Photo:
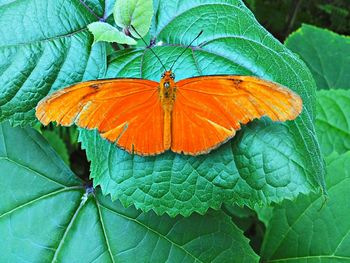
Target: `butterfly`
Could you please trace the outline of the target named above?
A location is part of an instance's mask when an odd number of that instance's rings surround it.
[[[241,124],[246,124],[252,120],[267,116],[274,121],[282,121],[293,120],[302,112],[302,99],[295,93],[282,85],[251,76],[224,75],[202,76],[188,78],[175,82],[175,74],[171,71],[174,64],[168,71],[154,51],[153,52],[163,66],[165,70],[159,82],[145,79],[127,78],[120,78],[88,81],[79,83],[55,92],[41,100],[36,108],[36,117],[45,125],[53,121],[64,126],[69,126],[73,124],[86,129],[97,129],[101,136],[111,142],[130,153],[145,156],[160,154],[168,150],[181,154],[194,155],[206,154],[235,136],[237,130],[241,129]],[[201,32],[190,44],[199,37]]]

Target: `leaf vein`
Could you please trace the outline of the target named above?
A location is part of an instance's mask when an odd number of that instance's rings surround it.
[[[194,259],[200,261],[198,262],[202,262],[201,260],[196,257],[180,245],[174,242],[166,236],[157,231],[158,230],[153,229],[139,221],[138,220],[113,210],[105,206],[101,205],[99,206],[115,214],[128,220],[130,220],[138,224],[143,227],[149,231],[153,232],[155,234],[164,239],[173,245],[177,247],[188,255],[192,257]]]

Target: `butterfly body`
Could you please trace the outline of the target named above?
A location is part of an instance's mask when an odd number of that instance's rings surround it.
[[[116,144],[126,151],[140,155],[156,155],[168,150],[178,153],[192,155],[205,154],[216,148],[234,136],[237,130],[241,129],[241,124],[245,124],[252,120],[267,116],[274,121],[294,120],[302,110],[302,101],[299,96],[287,88],[275,83],[250,76],[243,76],[225,75],[192,77],[175,82],[175,75],[170,71],[165,71],[159,82],[143,79],[130,79],[126,78],[97,80],[79,83],[51,94],[42,100],[36,108],[36,116],[45,125],[52,121],[65,126],[74,124],[87,129],[97,129],[102,137]]]
[[[166,71],[162,76],[159,85],[159,97],[164,113],[164,129],[163,140],[164,150],[167,150],[171,148],[171,125],[172,113],[176,97],[176,87],[174,79],[175,78],[174,74],[170,71]]]

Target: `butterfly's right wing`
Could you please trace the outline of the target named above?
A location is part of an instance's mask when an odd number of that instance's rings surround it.
[[[98,80],[79,83],[70,87],[60,90],[44,98],[38,105],[36,109],[36,117],[45,125],[53,121],[64,126],[71,126],[74,122],[77,126],[88,129],[97,129],[101,135],[103,137],[131,153],[133,152],[142,155],[152,155],[164,152],[163,140],[164,118],[164,113],[158,95],[158,89],[159,83],[153,81],[140,79],[111,79],[107,80]]]
[[[216,148],[234,136],[237,130],[241,129],[241,124],[245,124],[254,119],[258,119],[263,116],[267,116],[274,121],[280,121],[293,120],[299,115],[302,110],[302,101],[300,97],[289,89],[278,84],[251,76],[228,76],[206,76],[190,78],[182,80],[176,83],[177,88],[172,121],[172,144],[171,148],[174,152],[195,155],[207,153]]]

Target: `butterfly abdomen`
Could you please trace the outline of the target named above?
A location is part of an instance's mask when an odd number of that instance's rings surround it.
[[[171,142],[172,144],[171,137],[171,124],[172,112],[167,110],[165,110],[164,113],[164,131],[163,140],[164,150],[167,150],[171,148]]]

